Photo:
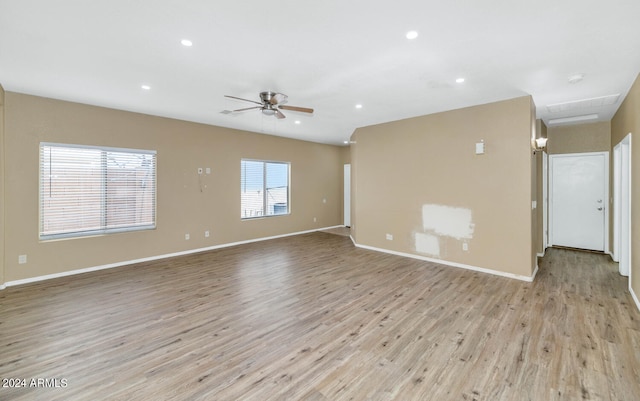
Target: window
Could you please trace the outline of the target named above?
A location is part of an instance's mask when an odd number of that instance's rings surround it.
[[[50,239],[102,234],[125,231],[151,229],[155,228],[156,202],[156,152],[152,151],[41,143],[40,148],[40,239]]]
[[[245,219],[250,218],[288,214],[289,210],[289,163],[281,162],[272,162],[249,160],[241,160],[241,218]]]

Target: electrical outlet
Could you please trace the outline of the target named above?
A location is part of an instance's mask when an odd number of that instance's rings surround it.
[[[388,233],[386,235],[386,239],[389,240],[393,240],[393,235]]]
[[[26,264],[27,262],[27,255],[19,255],[18,259],[18,263],[21,264]]]
[[[185,236],[185,240],[189,240],[190,238],[190,234],[186,233]]]
[[[468,251],[468,243],[464,242],[462,244],[462,250],[464,251]]]
[[[208,230],[206,231],[205,231],[204,235],[207,239],[210,235],[210,232]]]

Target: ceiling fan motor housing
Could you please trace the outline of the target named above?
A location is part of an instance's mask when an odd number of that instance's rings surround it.
[[[276,92],[266,91],[265,91],[260,93],[260,97],[263,103],[268,104],[272,104],[272,99],[276,100],[275,99]]]

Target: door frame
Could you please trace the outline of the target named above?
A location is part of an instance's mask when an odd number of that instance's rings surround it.
[[[631,255],[632,251],[631,236],[631,202],[632,198],[631,183],[631,132],[614,147],[613,154],[614,179],[613,186],[614,193],[613,200],[614,211],[613,222],[613,260],[620,263],[619,268],[620,275],[629,276],[629,286],[631,282]],[[622,196],[622,187],[626,187],[627,196]],[[626,245],[626,258],[623,258],[623,245]],[[628,264],[626,266],[622,265],[624,261]],[[626,236],[622,234],[626,232]]]
[[[548,169],[549,161],[548,159],[549,155],[543,150],[542,157],[543,164],[542,169],[542,186],[543,208],[543,256],[547,249],[550,245],[549,236],[549,228],[548,226],[549,218],[548,214],[549,210],[548,183]]]
[[[553,207],[550,206],[553,205],[553,160],[562,157],[593,156],[600,155],[604,156],[604,184],[603,207],[605,208],[604,223],[604,253],[610,254],[609,243],[609,205],[610,207],[609,198],[609,185],[610,180],[609,176],[610,172],[609,157],[609,152],[603,152],[566,153],[549,155],[549,159],[548,184],[549,188],[548,195],[549,202],[548,215],[548,226],[549,232],[548,237],[549,245],[553,246]]]
[[[344,164],[343,175],[343,192],[344,190],[343,199],[343,224],[346,228],[351,226],[351,164]]]

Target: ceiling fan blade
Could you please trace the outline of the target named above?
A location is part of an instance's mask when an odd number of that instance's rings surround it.
[[[228,95],[224,95],[225,97],[234,99],[244,101],[255,103],[255,104],[262,105],[262,103],[252,100],[241,98],[233,96]]]
[[[294,106],[280,105],[282,106],[277,106],[281,109],[299,112],[309,113],[313,113],[315,111],[311,108],[307,108]]]
[[[232,112],[240,112],[255,109],[260,109],[263,107],[259,106],[255,106],[251,107],[245,108],[240,109],[232,110]]]
[[[275,116],[279,119],[283,119],[287,117],[283,114],[283,113],[276,109],[274,109],[275,111]]]

